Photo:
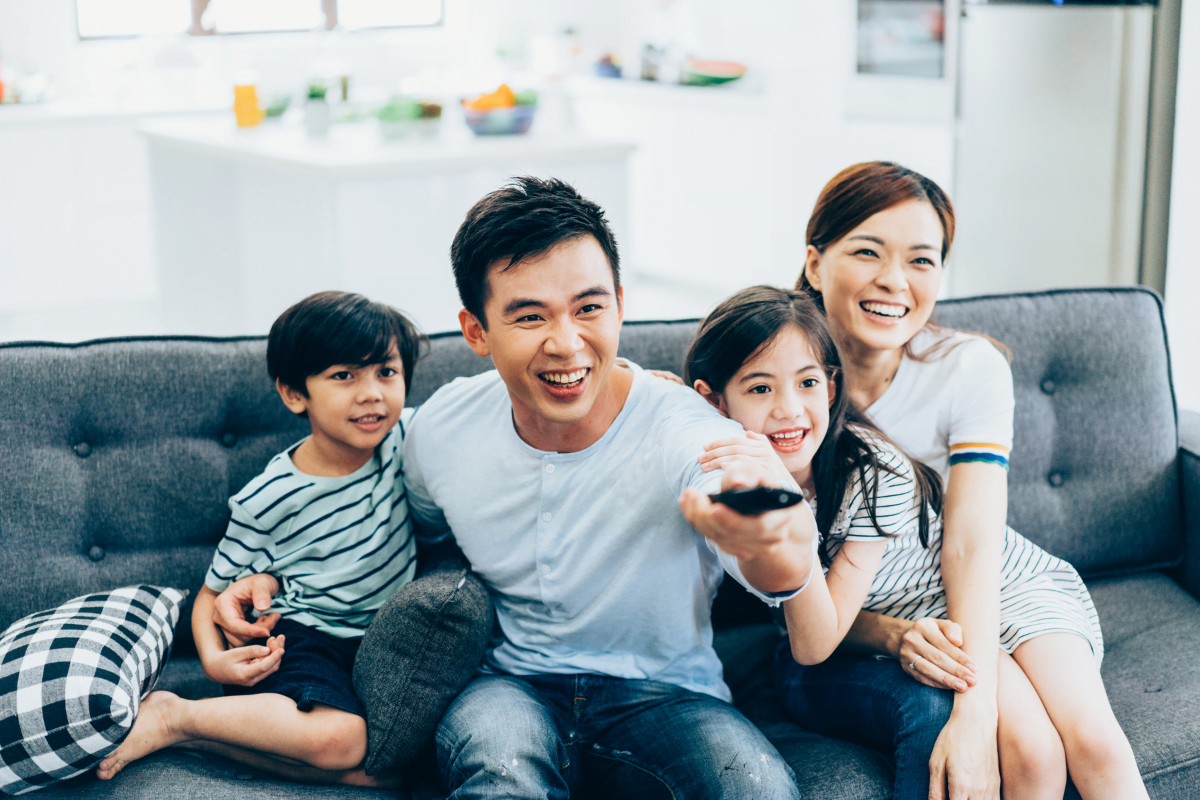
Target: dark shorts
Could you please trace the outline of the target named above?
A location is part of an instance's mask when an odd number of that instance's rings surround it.
[[[252,687],[224,686],[225,695],[244,695],[270,693],[283,695],[295,701],[299,710],[309,712],[317,702],[365,718],[365,710],[354,691],[352,677],[353,665],[362,638],[341,639],[286,619],[280,619],[274,629],[275,635],[285,635],[285,651],[278,670]],[[253,644],[262,644],[265,640],[256,640]]]

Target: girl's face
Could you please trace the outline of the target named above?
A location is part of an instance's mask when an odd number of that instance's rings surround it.
[[[942,278],[942,259],[943,229],[932,204],[922,200],[909,200],[873,215],[822,253],[809,245],[805,268],[809,283],[822,294],[828,319],[839,337],[839,345],[879,351],[890,351],[902,347],[925,325],[932,313]]]
[[[782,329],[764,351],[747,361],[730,380],[722,394],[717,396],[719,410],[748,430],[766,435],[786,467],[802,484],[807,481],[812,461],[828,429],[830,407],[835,397],[835,386],[827,377],[822,363],[800,331],[794,325]]]

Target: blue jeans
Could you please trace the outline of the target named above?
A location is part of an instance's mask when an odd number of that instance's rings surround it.
[[[452,798],[517,798],[565,800],[573,794],[590,793],[598,797],[668,798],[674,800],[800,798],[792,771],[768,740],[734,707],[718,699],[661,682],[584,675],[478,676],[452,704],[440,723],[435,739],[438,767]]]
[[[895,756],[895,776],[893,800],[927,800],[930,780],[928,766],[935,743],[953,708],[953,691],[924,686],[905,673],[899,663],[893,660],[879,660],[871,656],[835,654],[821,664],[807,667],[795,663],[786,639],[777,650],[775,676],[776,690],[787,712],[805,728],[829,736],[849,740]]]

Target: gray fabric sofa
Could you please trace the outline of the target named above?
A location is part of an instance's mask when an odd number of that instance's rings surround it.
[[[1089,581],[1107,640],[1103,673],[1115,710],[1132,743],[1153,798],[1200,798],[1200,518],[1200,414],[1176,414],[1160,302],[1152,292],[1135,289],[1099,289],[968,299],[941,303],[937,317],[943,324],[992,335],[1012,348],[1017,407],[1010,485],[1010,524],[1050,551],[1071,560]],[[265,374],[264,339],[144,338],[78,344],[20,343],[0,345],[0,626],[79,594],[142,581],[194,589],[200,582],[228,516],[226,502],[276,453],[305,433],[304,425],[284,409]],[[783,717],[772,696],[769,664],[780,635],[761,605],[727,580],[714,609],[716,639],[737,704],[766,731],[794,767],[806,798],[887,798],[890,764],[882,754],[804,731]],[[41,797],[198,798],[309,798],[375,796],[366,790],[288,784],[214,757],[169,750],[136,763],[108,784],[83,778],[40,792]],[[695,322],[627,323],[621,353],[644,366],[678,371]],[[419,364],[410,402],[417,405],[450,378],[487,369],[456,334],[434,336],[430,355]],[[195,658],[186,621],[186,611],[162,686],[193,698],[215,693]]]

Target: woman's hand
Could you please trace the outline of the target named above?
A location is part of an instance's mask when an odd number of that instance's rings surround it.
[[[270,637],[264,645],[254,645],[232,648],[216,654],[209,655],[203,662],[205,674],[210,680],[224,685],[253,686],[279,669],[284,650],[285,636]]]
[[[946,619],[922,618],[911,622],[889,647],[892,655],[899,660],[905,672],[922,684],[936,688],[946,688],[959,692],[965,692],[977,683],[975,663],[961,647],[963,643],[961,627]]]
[[[677,383],[680,385],[686,385],[681,377],[667,370],[646,370],[650,375]]]
[[[279,590],[279,583],[275,577],[265,573],[260,573],[245,577],[231,584],[215,598],[211,621],[221,630],[230,646],[240,648],[252,639],[269,637],[280,615],[276,613],[266,614],[272,599]],[[252,608],[264,615],[252,623],[247,621],[247,611]]]
[[[957,703],[948,722],[937,739],[930,761],[930,800],[1000,800],[1000,779],[995,705],[980,704],[976,706]]]
[[[773,476],[781,481],[780,486],[787,486],[794,483],[794,479],[781,460],[766,436],[756,432],[747,432],[746,436],[732,437],[715,441],[705,445],[705,453],[699,456],[702,470],[708,472],[718,469],[726,469],[731,463],[743,462],[767,468]]]

